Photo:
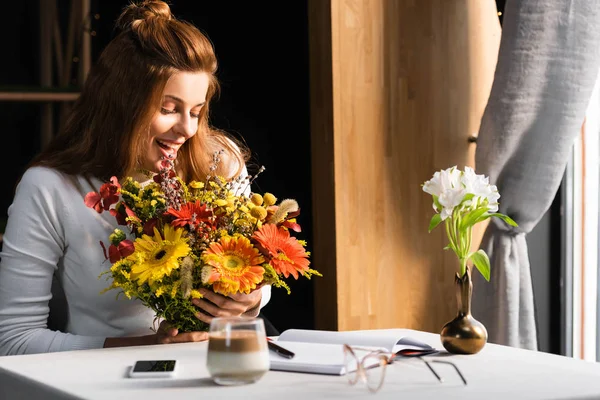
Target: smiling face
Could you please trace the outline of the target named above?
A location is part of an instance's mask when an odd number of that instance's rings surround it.
[[[144,157],[142,167],[152,172],[160,172],[161,162],[164,158],[176,159],[178,150],[185,142],[197,133],[200,112],[205,103],[209,84],[209,75],[203,72],[194,73],[188,72],[178,72],[170,77],[163,92],[161,108],[156,112],[151,124],[149,138]]]

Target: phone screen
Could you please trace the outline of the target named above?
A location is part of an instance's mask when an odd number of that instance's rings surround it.
[[[146,361],[137,361],[134,367],[133,372],[138,372],[142,373],[145,372],[173,372],[175,367],[175,360],[150,360]]]

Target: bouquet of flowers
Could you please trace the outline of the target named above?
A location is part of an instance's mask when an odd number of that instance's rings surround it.
[[[450,249],[454,251],[460,262],[460,277],[465,275],[469,259],[488,282],[490,278],[490,264],[488,255],[481,249],[471,253],[472,228],[476,224],[492,217],[498,217],[511,226],[518,226],[511,218],[498,212],[498,201],[500,197],[496,185],[489,185],[489,178],[482,175],[477,175],[472,168],[467,167],[462,172],[455,167],[441,170],[434,173],[433,177],[422,185],[423,191],[432,195],[433,201],[433,208],[436,212],[429,223],[429,232],[444,221],[449,243],[445,249]]]
[[[249,293],[266,283],[290,291],[283,278],[303,276],[309,278],[313,275],[321,276],[319,272],[309,268],[309,253],[305,249],[306,243],[290,235],[290,231],[301,232],[300,226],[295,220],[301,210],[295,200],[289,198],[278,203],[274,194],[243,194],[263,168],[254,176],[228,181],[218,176],[208,176],[205,182],[194,181],[185,182],[175,174],[173,160],[163,160],[163,169],[144,186],[129,176],[119,182],[115,176],[97,192],[89,192],[85,198],[85,204],[100,213],[107,211],[116,218],[117,224],[127,227],[128,233],[117,227],[109,238],[109,247],[101,242],[105,257],[113,264],[107,273],[113,282],[106,290],[118,289],[129,298],[136,298],[156,312],[156,318],[165,319],[182,332],[208,330],[208,325],[194,317],[198,310],[192,303],[192,299],[202,297],[198,289],[203,287],[225,296],[238,293]],[[220,153],[215,153],[211,168],[214,172],[220,159]]]

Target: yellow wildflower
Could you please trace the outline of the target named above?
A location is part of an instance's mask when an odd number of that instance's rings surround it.
[[[260,194],[256,193],[255,193],[251,196],[251,200],[253,204],[257,206],[261,206],[263,203],[263,198]]]
[[[265,193],[264,197],[263,195],[264,205],[266,207],[268,207],[275,204],[277,200],[277,199],[273,194],[269,193]]]

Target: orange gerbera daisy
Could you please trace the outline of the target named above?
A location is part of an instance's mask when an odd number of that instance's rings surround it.
[[[202,282],[208,284],[212,284],[215,292],[225,295],[234,294],[239,292],[247,294],[257,286],[263,279],[264,269],[261,265],[265,261],[263,257],[247,238],[243,237],[236,237],[224,236],[217,242],[211,243],[209,248],[202,255],[202,260],[206,265],[202,271]]]
[[[176,227],[184,227],[187,225],[197,225],[201,222],[208,224],[212,224],[213,218],[213,214],[212,210],[207,208],[206,204],[201,204],[198,200],[194,202],[188,202],[181,206],[180,210],[176,210],[171,208],[164,213],[176,218],[170,223]]]
[[[308,255],[300,242],[295,237],[291,237],[288,230],[278,227],[274,224],[265,224],[256,232],[253,237],[268,254],[271,258],[270,264],[278,274],[283,274],[286,279],[291,274],[298,280],[298,272],[304,273],[309,271],[309,264]]]

